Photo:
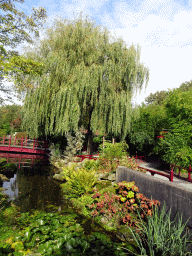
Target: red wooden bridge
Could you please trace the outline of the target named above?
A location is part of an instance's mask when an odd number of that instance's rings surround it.
[[[34,154],[43,155],[49,153],[50,153],[50,150],[48,148],[48,142],[44,140],[44,141],[36,139],[32,140],[24,137],[20,138],[14,137],[13,139],[10,135],[9,138],[5,137],[0,137],[0,151],[13,152],[18,153],[22,152],[23,153]]]

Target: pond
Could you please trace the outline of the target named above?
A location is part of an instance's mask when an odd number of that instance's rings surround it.
[[[7,167],[7,174],[8,180],[4,181],[1,186],[4,190],[1,192],[9,196],[9,201],[14,202],[14,205],[18,206],[20,210],[14,213],[14,206],[6,209],[2,219],[0,216],[0,255],[18,255],[9,253],[19,252],[26,256],[26,252],[37,253],[41,253],[37,255],[52,255],[56,253],[60,255],[116,255],[117,252],[123,252],[124,249],[120,249],[119,246],[122,246],[122,242],[113,232],[105,230],[102,225],[96,223],[91,219],[84,216],[75,210],[73,206],[68,200],[64,198],[59,182],[52,178],[53,174],[52,166],[48,162],[33,159],[33,165],[31,160],[16,161],[14,166],[12,163],[12,172],[10,167],[12,162],[10,158],[0,158],[0,166],[3,162]],[[128,244],[127,246],[135,250],[135,244],[132,245]],[[1,165],[1,174],[3,169]],[[17,168],[13,168],[16,164]],[[75,254],[71,254],[72,250]],[[17,216],[15,220],[14,215]],[[128,255],[126,253],[121,255]]]
[[[20,170],[18,162],[14,158],[17,168],[13,171],[11,173],[11,169],[7,174],[8,180],[3,182],[2,187],[4,191],[1,192],[9,196],[9,200],[14,201],[15,204],[21,208],[21,212],[27,212],[34,209],[45,210],[51,205],[54,207],[60,207],[63,203],[62,194],[60,184],[52,178],[51,172],[48,160],[44,158],[33,160],[33,167],[32,164],[32,159],[26,159],[25,157],[25,162],[21,163]],[[12,158],[6,159],[6,163],[14,162]],[[5,158],[0,157],[0,162],[4,161]],[[22,164],[25,163],[25,165]]]

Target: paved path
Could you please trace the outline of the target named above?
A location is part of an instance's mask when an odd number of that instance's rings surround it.
[[[169,174],[161,169],[161,162],[159,160],[152,157],[153,158],[149,158],[145,161],[140,161],[138,162],[141,167],[149,169],[160,172],[165,174]],[[186,188],[190,190],[192,190],[192,182],[185,181],[181,179],[177,178],[174,175],[173,182],[173,183],[178,184],[178,185]],[[166,177],[156,174],[153,177],[159,178],[160,179],[169,181],[170,180]],[[148,171],[147,174],[151,175],[150,171],[149,173]]]

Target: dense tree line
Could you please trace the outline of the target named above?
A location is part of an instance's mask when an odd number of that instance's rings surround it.
[[[188,168],[192,161],[192,89],[192,80],[181,84],[179,88],[167,91],[157,92],[146,98],[146,103],[138,107],[140,114],[138,119],[132,121],[131,129],[127,136],[127,140],[130,146],[131,152],[133,154],[148,155],[152,153],[159,154],[160,158],[168,163],[176,164]],[[158,138],[161,134],[165,138]]]

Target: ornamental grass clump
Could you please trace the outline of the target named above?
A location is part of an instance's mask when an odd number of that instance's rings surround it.
[[[188,248],[190,243],[192,242],[191,235],[187,234],[185,230],[188,220],[184,225],[182,221],[182,215],[179,219],[178,212],[172,222],[170,217],[171,213],[171,208],[167,214],[165,211],[166,207],[164,203],[163,209],[161,211],[157,207],[153,206],[153,215],[147,217],[147,222],[141,222],[141,232],[139,234],[132,229],[130,229],[135,240],[140,250],[140,255],[157,256],[159,255],[164,256],[181,256],[192,255]],[[141,220],[142,217],[138,211],[138,215]]]

